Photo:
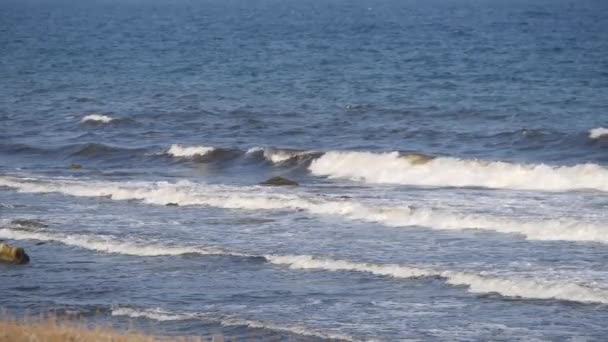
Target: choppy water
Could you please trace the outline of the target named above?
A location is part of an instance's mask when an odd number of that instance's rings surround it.
[[[0,239],[25,247],[33,261],[27,266],[1,266],[0,306],[18,313],[56,312],[123,327],[134,325],[154,333],[209,336],[220,333],[240,339],[452,340],[603,340],[608,332],[608,144],[608,6],[605,1],[381,0],[364,1],[180,0],[28,1],[4,0],[0,4]],[[256,185],[274,175],[299,181],[300,187],[268,187]]]

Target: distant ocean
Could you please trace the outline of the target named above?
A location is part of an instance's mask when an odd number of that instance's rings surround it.
[[[120,328],[135,327],[154,334],[222,336],[249,341],[283,340],[592,341],[606,340],[608,316],[608,2],[601,0],[170,0],[4,0],[0,2],[0,239],[26,249],[32,262],[25,266],[0,265],[0,307],[18,315],[54,312]],[[264,186],[258,184],[276,175],[298,182],[299,186]]]

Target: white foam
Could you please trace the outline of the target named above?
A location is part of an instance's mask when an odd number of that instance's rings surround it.
[[[444,278],[448,284],[468,287],[468,291],[474,293],[497,293],[503,296],[533,299],[553,299],[589,303],[597,303],[608,304],[608,289],[589,287],[573,283],[557,283],[536,279],[510,278],[491,276],[469,272],[446,270],[438,270],[431,268],[412,267],[393,264],[384,265],[327,259],[319,259],[309,255],[291,256],[283,256],[267,255],[266,259],[275,264],[286,265],[293,269],[316,269],[332,271],[349,271],[364,272],[382,276],[388,276],[398,278],[433,277],[434,276]]]
[[[109,236],[72,234],[63,234],[44,232],[36,232],[4,228],[0,228],[0,237],[5,239],[20,240],[34,240],[59,242],[71,246],[107,253],[121,254],[135,256],[164,256],[190,254],[215,255],[229,254],[219,249],[214,248],[192,247],[174,247],[163,245],[146,243],[128,242],[121,241]]]
[[[597,139],[604,136],[608,135],[608,128],[600,127],[592,129],[589,132],[589,138],[592,139]]]
[[[518,164],[494,161],[471,160],[446,157],[440,157],[432,159],[410,158],[395,152],[382,153],[360,152],[340,152],[334,151],[326,153],[311,163],[309,169],[315,175],[349,179],[369,183],[383,183],[422,186],[453,187],[484,187],[488,188],[551,191],[562,191],[588,189],[608,191],[608,169],[591,163],[568,166],[551,166],[543,164]]]
[[[106,115],[96,114],[89,114],[91,115],[87,115],[81,119],[81,123],[90,122],[109,123],[115,119],[111,117]]]
[[[202,146],[185,146],[177,144],[172,144],[166,153],[172,156],[177,157],[188,157],[203,156],[210,152],[214,151],[216,149],[212,147]]]
[[[379,207],[367,206],[355,201],[335,201],[302,194],[273,192],[273,190],[259,187],[233,187],[201,184],[185,181],[175,183],[161,182],[105,182],[62,180],[52,180],[36,181],[11,177],[0,177],[0,185],[15,188],[20,191],[37,193],[54,192],[75,196],[94,197],[106,197],[116,200],[140,200],[147,204],[165,205],[169,203],[176,203],[180,205],[198,205],[229,209],[260,210],[304,210],[317,215],[336,215],[352,220],[372,222],[395,227],[418,226],[434,229],[447,230],[478,229],[510,234],[519,234],[529,239],[540,240],[558,240],[608,243],[608,226],[564,219],[542,220],[524,220],[474,214],[457,213],[426,208],[390,207]]]

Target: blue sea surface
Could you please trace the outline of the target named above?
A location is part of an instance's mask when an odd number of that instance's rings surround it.
[[[27,266],[1,265],[0,307],[16,314],[54,313],[124,329],[134,326],[152,334],[213,336],[219,334],[238,340],[271,340],[601,341],[608,331],[608,160],[608,2],[600,0],[297,0],[4,0],[0,2],[0,240],[26,248],[32,262]],[[299,182],[299,186],[266,186],[259,183],[277,175]]]

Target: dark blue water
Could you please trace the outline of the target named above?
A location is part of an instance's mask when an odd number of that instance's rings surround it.
[[[0,239],[25,247],[33,261],[27,267],[0,266],[6,280],[0,287],[0,306],[18,313],[53,311],[123,328],[133,324],[151,333],[210,336],[219,333],[239,339],[464,340],[601,340],[608,331],[603,323],[608,319],[608,128],[608,5],[604,1],[388,0],[355,1],[179,0],[25,1],[7,0],[0,2]],[[300,187],[266,187],[257,184],[275,175],[299,181]]]

